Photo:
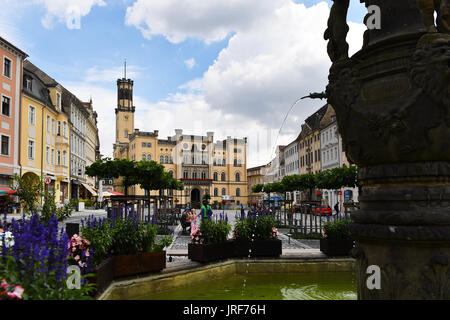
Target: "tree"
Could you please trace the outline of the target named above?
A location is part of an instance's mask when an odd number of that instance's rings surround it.
[[[184,190],[184,185],[174,178],[172,176],[170,173],[164,171],[164,166],[154,161],[139,161],[136,166],[136,172],[137,182],[143,190],[144,189],[148,194],[153,190],[162,190],[166,189],[177,190]]]
[[[345,187],[349,187],[354,188],[357,184],[357,169],[355,165],[349,168],[345,166],[341,167],[330,169],[316,174],[316,187],[323,189],[336,190]]]
[[[138,183],[138,179],[136,167],[136,162],[128,159],[115,159],[105,158],[100,160],[96,160],[94,163],[87,167],[85,171],[87,175],[93,177],[95,176],[99,178],[116,178],[123,177],[121,182],[124,189],[126,196],[128,193],[128,188]]]
[[[21,203],[23,206],[26,213],[33,215],[38,212],[37,206],[38,202],[42,195],[44,189],[42,180],[37,177],[37,176],[30,174],[25,175],[21,177],[15,173],[14,180],[17,186],[13,189],[17,190],[16,194],[19,198]]]
[[[314,189],[316,186],[316,179],[314,174],[303,174],[298,177],[298,186],[299,190],[309,190],[309,199],[311,202],[312,198],[312,193]]]

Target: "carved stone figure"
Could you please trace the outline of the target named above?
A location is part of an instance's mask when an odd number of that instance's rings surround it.
[[[349,46],[346,41],[346,37],[349,30],[347,23],[347,14],[349,6],[349,0],[334,0],[333,4],[330,11],[330,16],[328,22],[328,27],[324,34],[324,39],[329,41],[327,48],[328,54],[332,62],[335,62],[344,59],[348,59],[348,54]]]
[[[433,32],[450,33],[450,0],[417,0],[418,6],[421,12],[423,21],[429,32]],[[437,13],[437,29],[434,20],[434,14],[435,10]]]

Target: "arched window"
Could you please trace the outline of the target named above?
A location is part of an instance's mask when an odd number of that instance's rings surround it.
[[[167,165],[169,163],[169,159],[168,156],[165,156],[164,160]]]
[[[183,173],[183,177],[184,179],[188,179],[189,177],[189,172],[188,171],[184,171]]]
[[[201,179],[206,179],[206,172],[202,172],[201,175]]]
[[[164,156],[160,156],[160,163],[164,163]]]
[[[236,182],[240,182],[240,174],[238,171],[235,175],[235,180]]]
[[[223,166],[226,166],[226,161],[227,160],[223,159]]]
[[[236,196],[238,196],[239,198],[240,194],[240,188],[237,188],[236,191]]]
[[[216,196],[217,197],[219,192],[217,187],[216,189],[215,187],[214,192],[214,196]]]
[[[192,178],[195,179],[197,179],[197,172],[195,171],[194,170]]]
[[[169,171],[169,175],[173,178],[173,171]]]
[[[214,181],[218,181],[218,174],[219,173],[215,172],[213,174],[213,179]]]
[[[142,154],[142,160],[146,160],[146,154]]]
[[[173,158],[174,157],[170,156],[170,164],[173,164]]]
[[[150,161],[152,160],[151,155],[152,154],[148,154],[147,156],[147,160]]]
[[[226,195],[226,189],[224,188],[222,188],[222,194],[223,196]]]
[[[222,181],[226,181],[226,175],[224,171],[221,175],[221,179]]]

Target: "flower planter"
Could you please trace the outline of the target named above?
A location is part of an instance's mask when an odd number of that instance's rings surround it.
[[[226,241],[228,242],[213,244],[198,244],[188,243],[188,258],[194,261],[201,262],[207,262],[221,260],[231,258],[233,255],[234,248],[233,241]]]
[[[234,249],[233,256],[238,257],[248,257],[250,253],[250,257],[277,257],[281,255],[282,251],[282,244],[281,240],[277,239],[273,240],[265,240],[243,241],[234,240]]]
[[[141,274],[160,271],[166,267],[166,251],[158,251],[156,252],[150,252],[131,255],[126,255],[114,256],[113,269],[113,274],[114,278],[116,278]]]
[[[333,239],[321,238],[320,241],[320,251],[329,256],[341,256],[350,255],[350,251],[351,251],[354,245],[354,241],[352,240]]]
[[[95,269],[93,272],[95,276],[89,278],[89,283],[96,283],[96,290],[91,294],[94,295],[99,294],[106,290],[110,284],[113,280],[114,276],[114,261],[113,257],[109,257],[101,262]]]

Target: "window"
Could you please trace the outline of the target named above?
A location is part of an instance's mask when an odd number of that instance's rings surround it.
[[[52,129],[51,130],[52,134],[55,134],[55,121],[56,120],[52,119]]]
[[[29,140],[28,143],[28,158],[32,160],[34,160],[35,152],[35,142],[31,140]]]
[[[150,161],[152,160],[151,154],[148,154],[147,156],[147,160]]]
[[[57,165],[60,166],[61,164],[61,151],[57,151]]]
[[[51,164],[54,165],[55,163],[55,151],[53,148],[51,151]]]
[[[214,181],[218,181],[218,174],[219,173],[215,172],[213,174],[213,179]]]
[[[160,156],[160,163],[164,163],[164,156]]]
[[[165,162],[164,163],[168,164],[169,163],[169,159],[168,156],[165,156],[164,160]]]
[[[65,121],[63,121],[63,136],[66,137],[67,137],[68,133],[67,132],[67,122]]]
[[[193,179],[197,179],[197,173],[198,172],[194,171],[192,177]]]
[[[65,166],[67,166],[67,152],[65,151],[63,151],[63,157],[62,164]]]
[[[188,179],[189,178],[189,174],[188,171],[184,171],[183,173],[183,177],[184,179]]]
[[[32,79],[30,77],[26,77],[24,80],[24,88],[30,91],[32,91]]]
[[[241,193],[240,192],[240,188],[237,188],[236,191],[236,196],[238,196],[239,197]]]
[[[142,154],[142,160],[146,160],[146,154]]]
[[[46,147],[46,163],[49,164],[50,164],[50,148],[48,147]]]
[[[222,181],[226,181],[226,174],[223,172],[221,175],[221,179]]]
[[[56,96],[56,106],[59,110],[61,107],[61,96],[57,91]]]
[[[143,149],[144,148],[148,145],[144,142],[142,144]]]
[[[10,111],[11,99],[5,96],[2,96],[2,115],[10,117]]]
[[[170,156],[170,164],[173,164],[173,158],[174,157]]]
[[[236,182],[240,182],[240,173],[239,172],[235,174],[235,178]]]
[[[206,179],[206,172],[202,172],[201,175],[201,179]]]
[[[226,189],[224,188],[222,188],[222,194],[223,196],[226,195]]]
[[[216,196],[217,198],[218,194],[218,188],[215,188],[214,191],[214,196]]]
[[[46,125],[47,129],[47,132],[50,132],[51,127],[50,126],[50,117],[51,116],[47,115]]]
[[[34,107],[30,105],[29,108],[29,124],[34,125],[35,125],[35,107]]]
[[[128,130],[125,130],[124,135],[125,138],[128,138]]]
[[[1,155],[8,156],[9,154],[9,139],[11,139],[7,136],[3,135],[1,137]]]
[[[173,171],[169,171],[169,175],[173,178]]]
[[[11,65],[12,61],[9,59],[5,57],[4,58],[4,64],[3,71],[3,75],[9,78],[11,78]]]
[[[61,136],[61,121],[58,120],[57,123],[57,136]]]

